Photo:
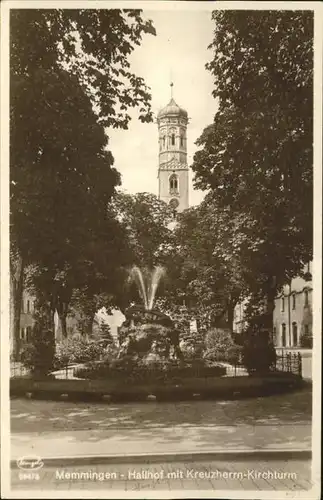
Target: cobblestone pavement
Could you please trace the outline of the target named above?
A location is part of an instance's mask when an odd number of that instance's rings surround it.
[[[310,461],[292,460],[288,461],[276,460],[260,461],[240,460],[228,462],[215,461],[184,463],[138,464],[130,465],[101,465],[93,466],[49,468],[45,467],[33,474],[40,474],[38,479],[23,479],[23,471],[12,470],[11,484],[12,490],[52,490],[60,492],[64,490],[97,490],[106,491],[113,499],[113,490],[134,491],[151,490],[155,491],[163,490],[252,490],[293,491],[308,490],[312,489]],[[83,473],[83,477],[77,474]]]
[[[265,397],[252,398],[230,401],[203,401],[172,403],[156,403],[158,402],[117,404],[111,403],[91,403],[60,401],[48,401],[20,399],[11,399],[11,433],[18,433],[65,431],[80,430],[134,428],[153,428],[164,427],[203,426],[262,425],[274,425],[311,424],[312,414],[312,396],[311,391],[309,387],[291,393]]]

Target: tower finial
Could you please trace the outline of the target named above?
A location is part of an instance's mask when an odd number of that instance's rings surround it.
[[[174,86],[173,82],[170,83],[171,91],[171,100],[173,97],[173,86]]]

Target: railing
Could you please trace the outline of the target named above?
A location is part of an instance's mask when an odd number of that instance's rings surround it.
[[[299,352],[295,353],[281,351],[281,354],[276,354],[275,370],[279,372],[284,372],[291,373],[302,376],[302,357]],[[65,379],[71,379],[75,378],[74,370],[84,364],[70,364],[66,366],[54,371],[56,378]],[[244,376],[248,375],[246,368],[240,363],[230,365],[229,363],[221,363],[226,367],[226,376]],[[10,362],[10,376],[11,378],[28,376],[30,372],[21,362]],[[198,368],[192,371],[196,372],[192,376],[206,376],[209,374],[202,374]]]
[[[299,352],[295,353],[282,351],[281,354],[276,356],[276,362],[275,367],[277,371],[286,372],[292,373],[297,375],[302,376],[302,357]]]
[[[10,364],[10,378],[21,377],[23,377],[28,376],[28,375],[30,372],[21,362],[17,361],[11,361]]]

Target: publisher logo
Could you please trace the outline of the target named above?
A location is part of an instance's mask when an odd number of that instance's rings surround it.
[[[44,464],[41,458],[33,456],[28,456],[20,458],[17,461],[17,467],[25,471],[35,471],[43,467]]]

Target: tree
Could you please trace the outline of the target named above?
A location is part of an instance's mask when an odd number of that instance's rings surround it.
[[[150,21],[143,21],[139,11],[101,10],[15,10],[11,12],[11,89],[10,129],[11,203],[11,256],[12,300],[14,304],[16,351],[18,350],[20,306],[24,268],[31,263],[38,265],[37,280],[44,285],[40,293],[42,299],[50,302],[52,312],[56,309],[64,319],[74,286],[83,286],[70,277],[85,276],[84,267],[91,271],[93,250],[109,242],[116,258],[120,255],[115,244],[120,241],[118,226],[111,218],[107,206],[120,180],[117,171],[112,167],[113,158],[108,149],[103,126],[126,127],[130,118],[127,113],[128,107],[139,106],[141,121],[151,121],[149,93],[142,79],[135,76],[129,69],[128,57],[144,33],[155,33]]]
[[[138,291],[135,282],[131,280],[130,271],[132,266],[138,266],[144,274],[150,275],[155,266],[165,266],[173,235],[169,225],[173,218],[171,208],[164,202],[151,193],[138,193],[134,195],[119,192],[113,201],[113,208],[116,218],[127,235],[127,243],[129,250],[129,265],[123,284],[123,288],[119,290],[119,299],[118,306],[122,311],[132,302],[138,300]],[[159,292],[164,289],[165,281],[164,276],[159,285]]]
[[[89,100],[74,80],[65,72],[39,72],[36,81],[23,80],[13,89],[11,121],[11,245],[25,265],[32,263],[38,264],[38,272],[33,276],[35,288],[41,290],[44,300],[46,294],[52,310],[64,316],[74,287],[82,283],[93,267],[93,260],[97,250],[104,250],[103,244],[118,237],[118,224],[108,211],[108,204],[119,181],[119,175],[112,166],[113,160],[111,153],[104,150],[106,141],[102,127],[98,125]],[[33,121],[27,128],[27,115],[33,108]],[[106,253],[114,249],[113,244]],[[24,155],[20,149],[23,143]]]
[[[240,258],[240,254],[237,250],[237,244],[241,247],[243,242],[241,237],[237,243],[236,220],[232,220],[230,212],[219,209],[215,198],[209,193],[198,207],[193,207],[181,214],[174,235],[174,241],[175,247],[170,254],[168,266],[170,270],[172,291],[170,300],[174,303],[185,302],[191,315],[194,313],[195,317],[206,327],[217,324],[225,319],[225,323],[232,329],[234,307],[244,291],[244,276],[245,270]]]
[[[215,85],[213,94],[219,101],[219,109],[212,124],[206,128],[197,143],[200,148],[195,155],[193,165],[196,186],[205,189],[212,189],[221,208],[229,210],[233,219],[238,214],[246,220],[244,234],[248,233],[252,248],[246,257],[251,266],[253,278],[249,286],[250,293],[267,298],[268,320],[272,316],[271,312],[276,291],[284,283],[301,272],[305,262],[312,258],[312,177],[313,149],[312,145],[313,67],[313,14],[309,11],[215,11],[212,16],[215,23],[214,38],[210,46],[214,55],[207,67],[213,76]]]
[[[113,204],[117,218],[127,232],[129,243],[132,253],[133,264],[138,266],[151,268],[164,263],[164,250],[170,242],[172,234],[169,225],[172,220],[173,216],[171,209],[165,202],[159,199],[156,195],[149,193],[138,193],[134,195],[120,192],[115,198]]]
[[[85,91],[96,111],[103,126],[127,128],[130,118],[126,111],[135,105],[140,111],[139,119],[144,122],[152,120],[150,101],[151,97],[143,79],[132,73],[128,59],[136,46],[140,45],[143,35],[147,34],[156,35],[151,20],[142,20],[140,9],[13,9],[10,14],[11,42],[10,52],[11,80],[14,81],[16,77],[25,76],[33,79],[34,75],[39,69],[48,70],[63,69],[77,78],[78,83]]]

